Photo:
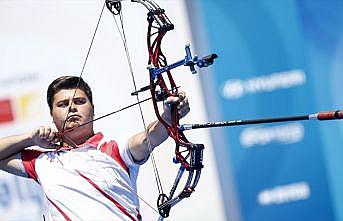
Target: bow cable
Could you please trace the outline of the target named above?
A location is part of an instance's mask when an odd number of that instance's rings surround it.
[[[138,104],[142,121],[147,138],[149,151],[150,152],[153,169],[157,186],[159,193],[159,194],[163,193],[163,190],[159,174],[154,156],[150,137],[149,133],[149,129],[146,125],[146,121],[145,120],[140,102],[139,96],[137,93],[135,96]],[[114,14],[113,13],[113,18],[115,22],[117,29],[120,34],[124,48],[126,56],[130,71],[132,82],[134,87],[134,91],[137,91],[137,86],[132,65],[131,58],[130,54],[128,49],[126,36],[124,26],[122,10],[118,10],[119,14],[120,22],[120,26],[119,26]]]

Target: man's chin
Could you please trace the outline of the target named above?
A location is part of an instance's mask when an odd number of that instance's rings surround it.
[[[67,124],[65,128],[66,130],[70,130],[78,128],[80,125],[80,123],[78,122],[71,122]]]

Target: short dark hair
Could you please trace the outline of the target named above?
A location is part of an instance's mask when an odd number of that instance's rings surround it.
[[[49,86],[47,92],[47,102],[49,106],[50,110],[50,114],[52,112],[54,95],[63,89],[76,89],[76,88],[81,90],[84,91],[90,102],[93,107],[94,108],[91,89],[87,83],[80,77],[74,76],[61,76],[53,81]]]

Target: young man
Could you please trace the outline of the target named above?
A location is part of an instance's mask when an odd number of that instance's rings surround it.
[[[47,92],[47,100],[53,121],[58,131],[67,131],[61,138],[57,136],[57,131],[49,126],[42,126],[29,133],[7,137],[0,139],[0,169],[16,175],[31,178],[40,184],[46,196],[46,209],[44,215],[44,220],[140,220],[138,197],[136,193],[136,182],[139,166],[147,160],[150,154],[149,141],[153,149],[167,139],[168,135],[163,125],[157,121],[150,124],[147,130],[135,135],[129,139],[126,146],[120,148],[114,140],[104,140],[102,133],[93,133],[93,122],[80,127],[79,126],[94,119],[94,108],[91,90],[87,83],[78,77],[70,76],[63,76],[53,81],[50,85]],[[180,97],[169,97],[162,116],[167,120],[170,118],[170,109],[168,103],[178,105],[180,118],[184,116],[189,112],[188,100],[182,92]],[[76,90],[77,81],[79,85]],[[59,141],[61,145],[57,145]]]

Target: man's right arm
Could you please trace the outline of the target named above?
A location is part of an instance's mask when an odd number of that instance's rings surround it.
[[[18,135],[7,137],[0,139],[0,160],[4,160],[16,153],[20,152],[24,149],[26,148],[34,145],[32,138],[29,134],[21,134],[23,135]]]
[[[40,127],[29,133],[25,134],[6,137],[0,139],[0,169],[15,175],[23,175],[22,169],[20,165],[22,165],[21,158],[17,154],[24,150],[25,148],[36,145],[45,148],[51,148],[53,145],[56,131],[48,127]]]
[[[2,170],[8,172],[8,173],[24,177],[28,177],[28,175],[25,171],[23,167],[23,165],[20,156],[17,156],[21,154],[19,152],[18,154],[14,154],[11,156],[5,159],[0,161],[0,170]]]
[[[25,134],[21,135],[12,136],[0,139],[0,169],[12,174],[27,177],[27,174],[23,171],[21,166],[22,164],[20,157],[17,156],[17,153],[21,152],[24,148],[34,145],[33,144],[32,140],[29,135]]]

